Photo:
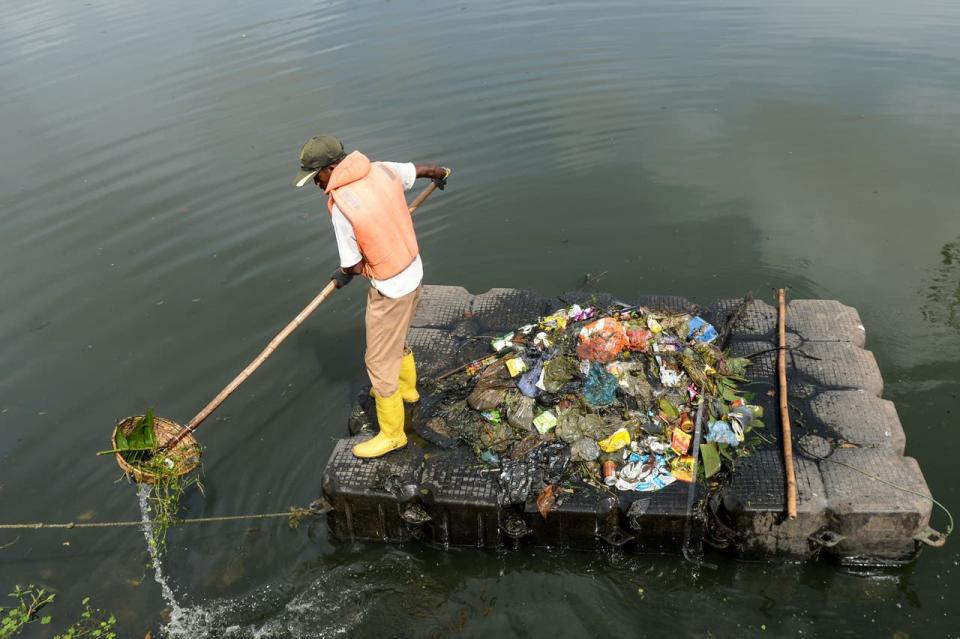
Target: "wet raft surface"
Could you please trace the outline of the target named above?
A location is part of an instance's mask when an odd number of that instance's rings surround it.
[[[323,493],[334,509],[327,515],[330,528],[340,539],[397,542],[419,539],[444,545],[494,547],[528,544],[594,550],[615,545],[634,552],[671,553],[691,552],[697,554],[703,543],[744,558],[808,559],[822,553],[851,564],[880,565],[907,562],[917,554],[932,511],[928,488],[916,461],[904,456],[905,436],[893,403],[881,398],[883,382],[873,354],[865,350],[865,332],[856,310],[833,300],[793,300],[787,309],[787,361],[798,494],[798,518],[785,520],[785,488],[776,392],[777,308],[760,301],[724,300],[704,309],[678,297],[613,298],[603,294],[570,293],[551,299],[517,289],[494,289],[476,296],[459,287],[426,286],[407,341],[417,356],[419,376],[424,379],[489,354],[489,341],[475,336],[496,336],[574,302],[602,307],[621,302],[677,312],[697,312],[721,330],[742,307],[730,328],[729,349],[734,356],[751,356],[747,386],[767,414],[765,435],[772,440],[738,462],[735,471],[716,491],[697,484],[694,505],[688,515],[689,483],[677,482],[651,493],[584,487],[560,502],[545,520],[538,512],[534,489],[522,503],[504,503],[496,469],[485,466],[467,446],[441,447],[412,434],[410,446],[377,460],[357,460],[349,450],[368,433],[339,440],[323,475]],[[354,428],[372,417],[372,405],[361,396],[351,421]],[[408,427],[418,420],[408,414]]]

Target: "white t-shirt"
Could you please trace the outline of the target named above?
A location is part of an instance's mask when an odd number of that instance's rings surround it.
[[[371,279],[371,284],[384,296],[395,299],[408,294],[419,286],[423,278],[422,259],[417,255],[413,262],[396,276],[383,280]],[[335,203],[331,213],[340,259],[341,267],[347,268],[360,262],[362,257],[352,225]],[[416,179],[416,170],[413,163],[381,162],[399,176],[405,192],[412,188]]]

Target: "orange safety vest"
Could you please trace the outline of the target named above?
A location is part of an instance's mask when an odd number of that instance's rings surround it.
[[[382,163],[372,162],[359,151],[353,151],[335,167],[326,189],[328,196],[328,211],[331,215],[334,203],[351,223],[363,260],[363,275],[369,278],[384,280],[395,276],[408,267],[419,254],[418,246],[402,183],[398,175]]]

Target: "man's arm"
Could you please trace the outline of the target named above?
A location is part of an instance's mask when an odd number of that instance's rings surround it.
[[[416,178],[427,178],[439,180],[443,180],[450,174],[450,169],[437,165],[415,164],[416,174]]]

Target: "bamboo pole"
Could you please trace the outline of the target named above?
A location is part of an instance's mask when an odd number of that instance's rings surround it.
[[[788,518],[792,520],[797,518],[797,504],[796,481],[793,461],[791,427],[788,406],[788,391],[786,373],[786,348],[785,325],[786,312],[785,299],[785,289],[781,288],[778,292],[779,317],[778,322],[779,345],[778,354],[779,404],[783,446],[786,487],[787,513]]]
[[[426,187],[408,207],[408,211],[412,215],[419,207],[438,187],[440,183],[433,181]]]
[[[167,449],[172,449],[189,434],[196,430],[205,419],[270,356],[283,341],[298,327],[303,323],[306,319],[336,288],[335,282],[330,281],[324,288],[302,311],[278,333],[255,359],[249,364],[194,417],[180,433],[162,448]],[[438,182],[433,182],[425,188],[411,204],[408,209],[411,215],[438,187]]]
[[[290,322],[273,338],[260,354],[241,371],[236,377],[187,424],[185,431],[180,433],[167,447],[173,448],[177,442],[193,431],[241,384],[273,353],[276,349],[336,288],[336,284],[331,280],[318,295]]]

